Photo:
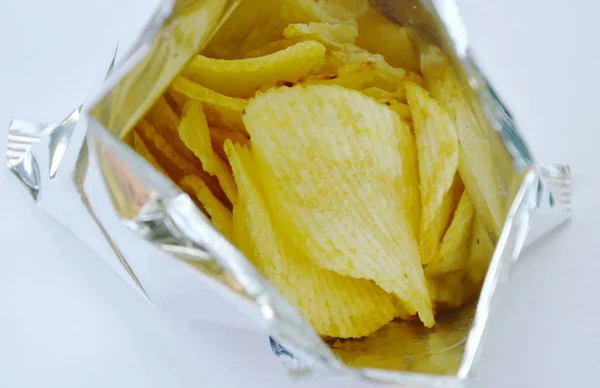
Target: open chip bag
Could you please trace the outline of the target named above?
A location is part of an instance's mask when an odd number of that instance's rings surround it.
[[[110,71],[103,90],[94,100],[55,126],[14,120],[9,131],[8,167],[38,205],[94,248],[117,271],[159,309],[182,317],[263,331],[270,336],[274,354],[282,358],[293,373],[354,374],[357,378],[425,387],[466,382],[476,364],[492,302],[524,245],[568,220],[570,213],[570,173],[566,166],[537,164],[519,135],[512,118],[474,62],[454,0],[175,0],[162,2],[135,45]]]

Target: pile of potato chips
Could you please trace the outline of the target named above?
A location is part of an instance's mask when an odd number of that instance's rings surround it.
[[[243,2],[132,131],[128,139],[138,153],[192,196],[217,229],[238,247],[324,337],[357,338],[371,334],[394,319],[419,320],[427,327],[435,325],[435,311],[460,307],[477,296],[493,247],[459,175],[460,138],[456,128],[458,118],[444,101],[452,101],[456,81],[447,60],[432,46],[422,76],[405,29],[379,15],[367,0],[258,0]]]

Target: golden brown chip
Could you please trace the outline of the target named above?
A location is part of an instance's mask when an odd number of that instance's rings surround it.
[[[345,275],[373,280],[386,291],[394,293],[403,300],[410,313],[417,312],[427,327],[434,324],[432,309],[420,261],[416,240],[404,209],[400,190],[403,184],[401,137],[398,130],[402,124],[397,115],[385,106],[358,92],[335,86],[308,85],[274,89],[255,98],[247,107],[244,120],[250,135],[268,200],[278,224],[287,235],[294,236],[294,245],[320,266]]]
[[[418,151],[421,199],[422,206],[420,236],[420,243],[421,259],[423,264],[427,264],[436,257],[439,244],[452,211],[448,207],[442,216],[441,212],[446,195],[450,189],[455,176],[458,165],[458,142],[456,132],[449,114],[441,108],[438,102],[429,97],[428,92],[416,84],[409,82],[406,86],[407,98],[413,119]]]
[[[166,172],[151,153],[147,146],[137,132],[138,131],[132,131],[133,135],[134,144],[134,148],[137,153],[145,159],[158,171],[167,177],[168,175]]]
[[[233,241],[233,227],[232,214],[212,192],[203,180],[197,176],[189,175],[183,178],[179,183],[179,185],[184,191],[194,193],[198,200],[209,215],[213,224],[218,231],[231,241]]]
[[[264,199],[264,193],[260,185],[256,166],[250,150],[246,147],[234,144],[228,140],[225,145],[239,190],[239,201],[237,205],[242,207],[247,229],[253,248],[252,257],[264,274],[291,304],[296,307],[321,335],[345,338],[365,336],[373,332],[393,319],[396,313],[393,297],[386,293],[370,281],[342,276],[334,272],[320,268],[300,252],[288,245],[287,239],[291,237],[283,234],[273,221],[272,214]],[[240,248],[245,251],[249,249]]]
[[[177,77],[171,84],[172,93],[175,95],[179,93],[190,99],[201,101],[204,105],[206,115],[210,124],[216,126],[222,127],[241,132],[245,132],[242,120],[243,111],[247,104],[247,100],[226,96],[209,89],[201,85],[182,77]]]
[[[155,157],[157,161],[163,168],[171,179],[176,182],[180,181],[185,175],[192,175],[199,176],[209,187],[214,194],[224,203],[228,204],[228,201],[217,180],[189,161],[178,154],[175,150],[158,132],[154,127],[145,120],[141,120],[137,125],[135,129],[146,145],[151,154]]]
[[[195,155],[201,162],[204,171],[217,178],[223,190],[233,205],[237,200],[237,188],[230,170],[227,164],[213,151],[210,136],[210,131],[203,111],[202,104],[197,101],[190,100],[186,104],[183,111],[184,115],[179,126],[179,135],[185,144]]]
[[[320,69],[325,61],[325,46],[315,41],[304,41],[276,52],[260,57],[235,60],[214,59],[199,55],[193,58],[183,72],[183,76],[219,93],[229,96],[245,98],[253,96],[261,86],[273,85],[279,81],[296,82],[299,78],[313,74]]]
[[[183,143],[179,137],[177,129],[179,124],[180,119],[169,104],[164,96],[161,96],[147,113],[145,118],[162,136],[176,151],[180,155],[189,161],[199,166],[198,160],[194,155]]]

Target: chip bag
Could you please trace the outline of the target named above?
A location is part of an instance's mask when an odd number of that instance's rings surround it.
[[[260,331],[270,336],[274,355],[286,360],[291,372],[341,374],[354,370],[356,379],[430,387],[466,382],[476,365],[492,301],[524,245],[531,222],[539,212],[546,212],[544,229],[535,231],[538,237],[569,218],[570,178],[567,166],[537,164],[516,129],[513,119],[475,64],[460,22],[454,1],[278,0],[178,0],[161,4],[137,42],[111,72],[103,90],[83,111],[78,110],[54,127],[14,120],[9,131],[8,166],[37,204],[84,239],[136,289],[162,311],[192,320],[203,320]],[[57,209],[56,197],[69,197],[70,209]],[[87,119],[77,127],[81,113]]]

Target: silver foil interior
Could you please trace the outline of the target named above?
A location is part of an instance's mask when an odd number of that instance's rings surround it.
[[[109,75],[104,90],[84,111],[87,121],[80,123],[81,108],[57,125],[43,125],[17,120],[11,122],[7,153],[7,166],[35,202],[58,221],[89,241],[135,287],[159,308],[196,320],[214,319],[211,307],[206,301],[207,295],[218,295],[212,306],[228,305],[232,310],[226,318],[242,326],[256,326],[272,337],[275,354],[286,359],[293,374],[320,373],[345,373],[372,380],[427,387],[459,385],[471,375],[481,350],[486,325],[494,300],[524,245],[545,234],[567,220],[570,215],[570,173],[566,166],[536,164],[517,130],[513,119],[476,65],[455,3],[451,0],[376,0],[372,2],[384,15],[408,28],[416,51],[424,58],[428,44],[438,46],[450,60],[457,75],[473,122],[474,139],[485,142],[493,169],[488,171],[463,172],[473,176],[464,183],[476,202],[476,207],[488,234],[496,247],[478,301],[459,311],[442,316],[434,329],[430,331],[413,322],[393,322],[368,337],[357,340],[322,339],[302,317],[229,241],[217,232],[191,199],[120,140],[143,115],[193,55],[202,48],[240,1],[231,0],[178,0],[162,2],[137,42]],[[73,195],[73,205],[68,209],[57,209],[55,197]],[[490,199],[489,193],[479,188],[481,181],[489,181],[501,195]],[[460,157],[468,160],[471,156],[464,152]]]

